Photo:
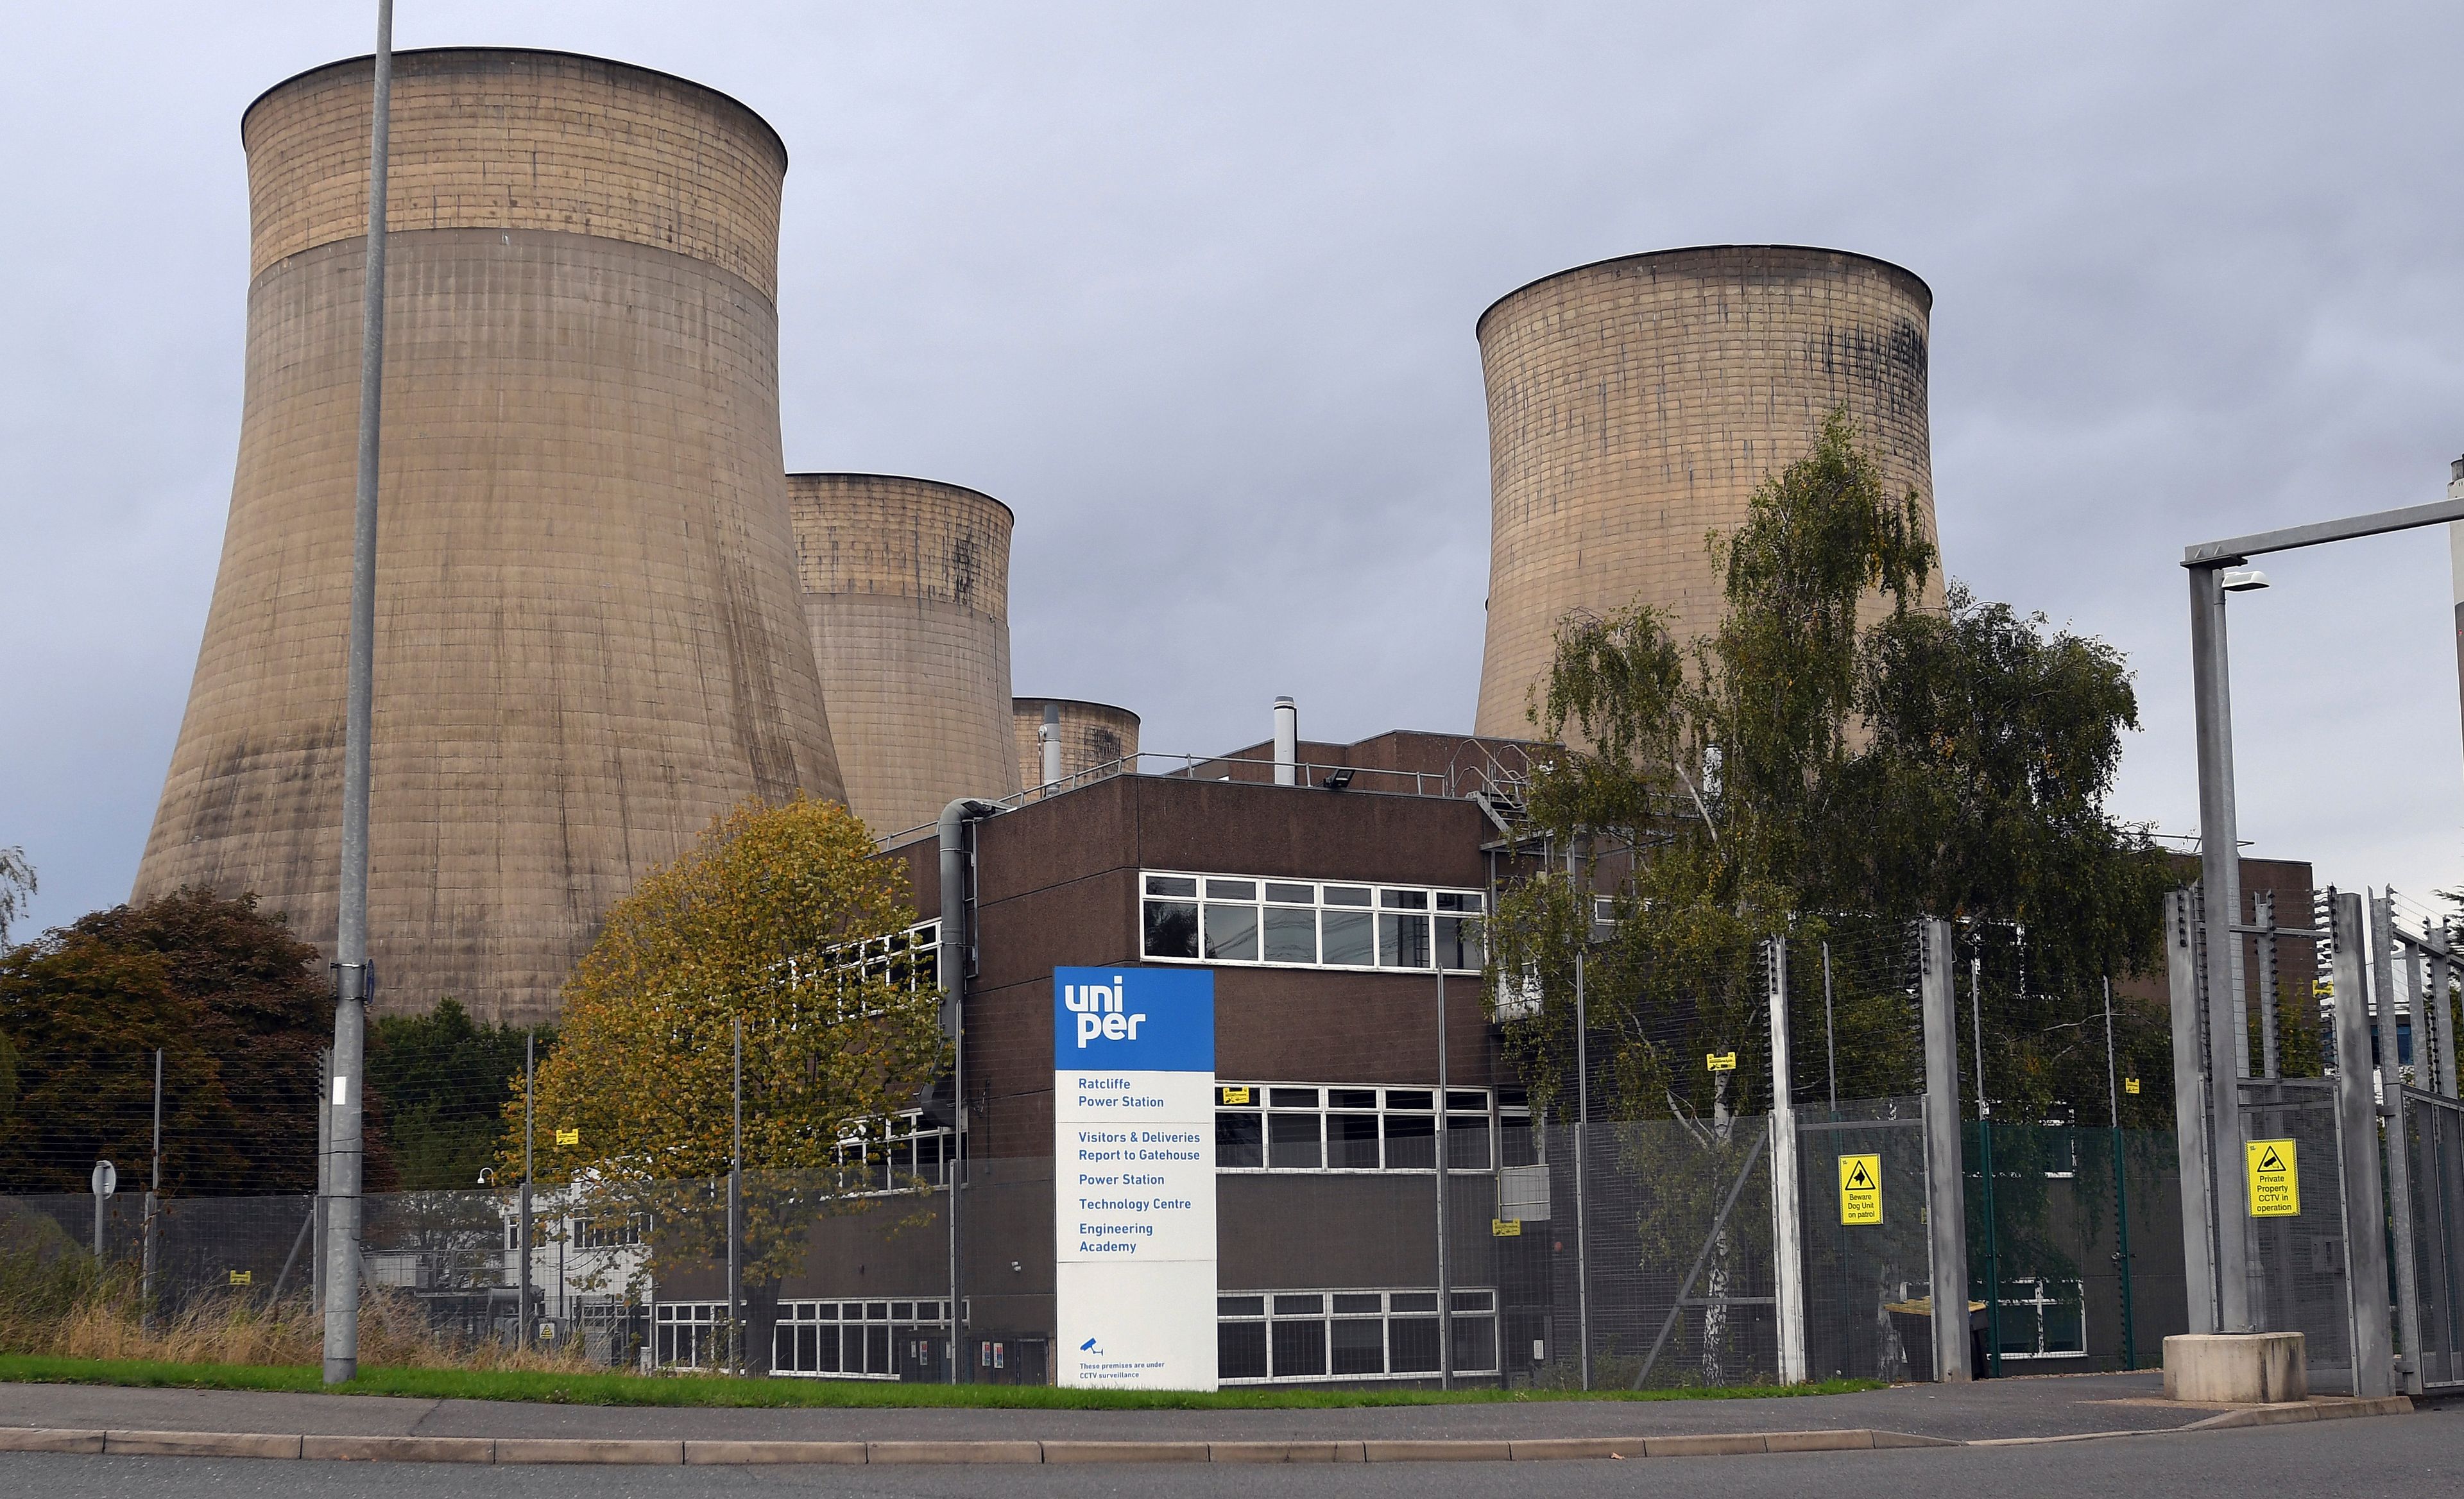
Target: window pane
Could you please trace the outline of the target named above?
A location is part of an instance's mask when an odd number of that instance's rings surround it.
[[[1198,934],[1198,907],[1193,903],[1147,901],[1144,908],[1144,954],[1149,957],[1193,959],[1199,958]]]
[[[893,1321],[912,1321],[914,1316],[913,1303],[909,1302],[896,1302],[891,1305],[891,1314]]]
[[[1367,887],[1356,887],[1330,885],[1324,887],[1323,901],[1327,906],[1366,907],[1372,905],[1372,893]]]
[[[1303,884],[1268,883],[1265,887],[1265,900],[1289,904],[1312,905],[1315,901],[1315,889],[1312,885]]]
[[[888,1316],[888,1303],[866,1303],[866,1313],[867,1320],[886,1320]]]
[[[1485,959],[1480,923],[1477,918],[1441,916],[1436,919],[1436,937],[1438,956],[1448,970],[1468,971],[1482,968]]]
[[[1484,1314],[1476,1316],[1456,1316],[1452,1321],[1454,1369],[1460,1373],[1486,1372],[1496,1369],[1496,1323],[1493,1315]]]
[[[867,1357],[866,1372],[877,1374],[891,1373],[891,1329],[885,1324],[868,1326],[865,1330]]]
[[[1529,1113],[1510,1113],[1501,1115],[1499,1147],[1502,1165],[1508,1168],[1538,1164],[1537,1141]]]
[[[1338,1319],[1332,1325],[1332,1372],[1337,1375],[1380,1375],[1385,1371],[1384,1325],[1381,1319],[1371,1317],[1360,1319]]]
[[[1485,1171],[1490,1168],[1490,1143],[1487,1120],[1483,1116],[1454,1115],[1447,1120],[1448,1165],[1450,1169],[1462,1171]]]
[[[1396,1316],[1390,1319],[1391,1373],[1437,1373],[1440,1369],[1440,1321],[1435,1315],[1423,1317]]]
[[[1429,918],[1424,915],[1400,915],[1380,914],[1377,918],[1378,966],[1389,968],[1425,968],[1430,966],[1429,938]]]
[[[1269,1165],[1276,1168],[1308,1169],[1321,1167],[1320,1114],[1269,1114]]]
[[[1267,1375],[1267,1325],[1263,1322],[1231,1322],[1219,1324],[1219,1379],[1262,1378]]]
[[[1330,1107],[1343,1109],[1375,1110],[1378,1104],[1376,1091],[1373,1089],[1330,1089],[1328,1094]]]
[[[1372,916],[1367,912],[1329,911],[1322,913],[1323,963],[1343,966],[1372,966],[1374,959],[1374,929]]]
[[[815,1335],[814,1358],[811,1368],[817,1373],[838,1373],[842,1367],[840,1332],[836,1327],[823,1326],[812,1329]]]
[[[1433,1169],[1435,1161],[1435,1122],[1433,1117],[1389,1114],[1385,1116],[1386,1170]]]
[[[1264,958],[1270,962],[1313,963],[1317,960],[1316,929],[1317,915],[1313,909],[1304,908],[1267,907],[1265,914]]]
[[[1439,892],[1434,898],[1437,911],[1479,913],[1484,909],[1485,899],[1483,894],[1476,893],[1451,892]]]
[[[1486,1290],[1458,1290],[1451,1293],[1452,1309],[1458,1312],[1489,1311],[1493,1306],[1494,1292]]]
[[[1211,900],[1255,901],[1258,897],[1257,881],[1209,878],[1206,882],[1206,896]]]
[[[2083,1333],[2083,1306],[2078,1295],[2076,1284],[2064,1285],[2057,1283],[2047,1293],[2057,1300],[2043,1309],[2044,1351],[2049,1354],[2080,1354],[2085,1352]]]
[[[1209,904],[1205,908],[1205,956],[1211,959],[1253,961],[1258,958],[1258,911],[1257,907]]]
[[[1146,879],[1146,893],[1152,895],[1194,897],[1198,894],[1197,880],[1193,877],[1155,875],[1148,875]]]
[[[1438,1299],[1435,1292],[1395,1292],[1391,1298],[1391,1309],[1397,1312],[1436,1312],[1438,1306]]]
[[[1427,910],[1429,905],[1429,895],[1426,892],[1387,889],[1380,892],[1380,905],[1388,909],[1421,911]]]
[[[1371,1291],[1370,1293],[1337,1293],[1332,1296],[1332,1311],[1337,1315],[1375,1315],[1383,1311],[1383,1295]]]
[[[1488,1108],[1488,1096],[1485,1091],[1475,1091],[1451,1090],[1446,1092],[1446,1107],[1450,1112],[1485,1113]]]
[[[862,1325],[850,1324],[840,1328],[842,1338],[841,1358],[837,1367],[843,1373],[861,1374],[867,1371],[864,1359],[864,1329]]]
[[[1324,1310],[1324,1297],[1317,1294],[1286,1294],[1274,1296],[1274,1310],[1277,1315],[1320,1315]]]
[[[1263,1316],[1265,1312],[1265,1299],[1262,1295],[1219,1297],[1219,1316]]]
[[[1372,1114],[1330,1114],[1328,1124],[1328,1165],[1333,1168],[1374,1170],[1379,1167],[1379,1131],[1377,1115]]]
[[[1269,1093],[1269,1100],[1274,1107],[1314,1109],[1319,1103],[1319,1091],[1314,1089],[1289,1088],[1273,1088]]]
[[[1273,1363],[1272,1375],[1279,1378],[1323,1376],[1327,1370],[1326,1325],[1322,1320],[1271,1323]]]
[[[1424,1112],[1432,1110],[1434,1102],[1434,1091],[1414,1090],[1388,1090],[1386,1097],[1386,1107],[1390,1110],[1399,1110]]]
[[[1252,1113],[1219,1113],[1216,1121],[1217,1148],[1217,1164],[1219,1168],[1256,1168],[1265,1165],[1263,1143],[1263,1121],[1259,1114]]]

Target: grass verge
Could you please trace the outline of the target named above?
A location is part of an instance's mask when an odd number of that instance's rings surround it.
[[[1634,1391],[1348,1389],[1237,1389],[1215,1392],[1077,1390],[1039,1386],[945,1385],[796,1378],[670,1378],[517,1370],[375,1368],[332,1393],[443,1399],[622,1406],[1105,1409],[1291,1409],[1558,1401],[1766,1399],[1837,1394],[1882,1387],[1875,1380],[1837,1380],[1795,1386],[1760,1385]],[[325,1389],[315,1366],[203,1364],[0,1355],[0,1382],[76,1383],[143,1387],[317,1392]]]

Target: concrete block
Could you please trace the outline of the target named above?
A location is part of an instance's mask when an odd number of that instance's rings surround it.
[[[296,1459],[300,1456],[302,1440],[298,1435],[250,1433],[116,1430],[106,1432],[103,1451],[108,1454],[281,1459]]]
[[[1460,1461],[1506,1462],[1512,1461],[1512,1443],[1505,1441],[1427,1440],[1423,1441],[1370,1441],[1363,1444],[1365,1460],[1369,1462],[1428,1462]]]
[[[1290,1442],[1239,1441],[1209,1443],[1209,1461],[1216,1463],[1263,1464],[1320,1463],[1360,1459],[1359,1444],[1330,1442]]]
[[[682,1466],[682,1442],[614,1439],[496,1439],[495,1461],[500,1464],[568,1464],[662,1466]]]
[[[2303,1401],[2307,1397],[2304,1335],[2297,1333],[2175,1334],[2164,1339],[2164,1392],[2166,1399],[2182,1401],[2248,1404],[2276,1404]]]
[[[1765,1437],[1765,1450],[1772,1453],[1872,1449],[1875,1444],[1871,1430],[1859,1428],[1767,1433]]]
[[[1042,1444],[1030,1441],[891,1441],[867,1443],[869,1464],[1035,1464],[1043,1462]]]
[[[491,1464],[495,1462],[495,1439],[401,1436],[307,1436],[302,1437],[299,1456],[308,1460],[345,1461]]]
[[[1760,1454],[1767,1450],[1765,1437],[1758,1433],[1652,1437],[1645,1439],[1646,1455],[1653,1457],[1680,1457]]]
[[[1202,1442],[1154,1441],[1046,1441],[1042,1443],[1042,1459],[1045,1464],[1066,1463],[1204,1463],[1210,1461],[1209,1444]]]
[[[104,1449],[105,1432],[99,1430],[46,1428],[0,1427],[0,1451],[100,1454]]]
[[[868,1462],[867,1444],[860,1442],[769,1440],[685,1441],[682,1460],[686,1466],[818,1465],[862,1465]]]
[[[1624,1438],[1570,1438],[1517,1440],[1510,1443],[1513,1461],[1532,1461],[1639,1459],[1645,1455],[1643,1439],[1639,1437]]]

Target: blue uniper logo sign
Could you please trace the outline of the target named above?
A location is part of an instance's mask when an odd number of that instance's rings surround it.
[[[1214,1067],[1214,1003],[1212,973],[1204,970],[1135,968],[1058,968],[1054,975],[1055,1068],[1089,1068],[1127,1071],[1212,1071]]]

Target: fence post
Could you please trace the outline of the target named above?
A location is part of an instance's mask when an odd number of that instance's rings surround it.
[[[2346,1286],[2352,1336],[2354,1395],[2365,1399],[2394,1394],[2394,1358],[2389,1309],[2386,1202],[2381,1182],[2379,1118],[2370,1056],[2369,1019],[2364,959],[2362,896],[2339,891],[2332,901],[2334,1016],[2339,1062],[2336,1082],[2347,1268]],[[2401,1150],[2401,1132],[2393,1143]]]
[[[1950,928],[1946,920],[1927,918],[1920,924],[1921,997],[1926,1080],[1925,1105],[1927,1211],[1933,1365],[1938,1381],[1966,1382],[1972,1378],[1967,1310],[1968,1270]]]
[[[1588,1047],[1585,959],[1590,931],[1589,896],[1575,882],[1575,850],[1571,841],[1567,856],[1569,887],[1577,908],[1574,981],[1574,1018],[1577,1082],[1577,1112],[1574,1144],[1575,1218],[1580,1387],[1587,1392],[1593,1387],[1590,1277],[1587,1211],[1587,1175],[1589,1116]]]
[[[2164,898],[2173,1062],[2176,1126],[2189,1331],[2200,1334],[2218,1333],[2216,1266],[2211,1223],[2211,1166],[2207,1122],[2205,1059],[2200,1043],[2200,1001],[2189,890],[2177,890]]]
[[[531,1345],[533,1330],[531,1319],[534,1157],[535,1031],[525,1036],[523,1175],[518,1196],[517,1242],[518,1254],[517,1348],[526,1349]]]
[[[1766,978],[1770,1019],[1772,1088],[1772,1206],[1774,1229],[1774,1277],[1780,1384],[1804,1383],[1807,1374],[1803,1276],[1801,1179],[1798,1163],[1799,1146],[1793,1109],[1788,997],[1788,946],[1784,936],[1772,936],[1766,942]]]
[[[141,1296],[141,1328],[150,1330],[152,1325],[158,1211],[161,1186],[163,1080],[164,1051],[158,1047],[154,1051],[151,1176],[143,1205]]]
[[[726,1290],[728,1305],[727,1345],[730,1363],[737,1373],[742,1374],[741,1296],[742,1180],[741,1101],[741,1022],[739,1017],[733,1019],[733,1127],[731,1167],[727,1182],[726,1214],[727,1242]]]

